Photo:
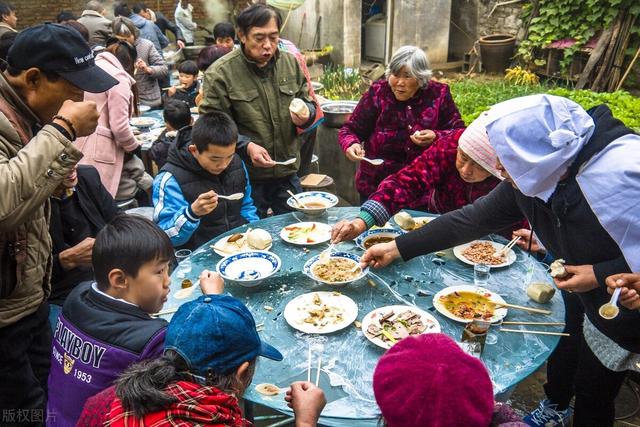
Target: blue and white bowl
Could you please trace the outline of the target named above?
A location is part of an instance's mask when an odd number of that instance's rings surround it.
[[[355,242],[357,246],[364,250],[368,249],[365,246],[366,242],[374,238],[378,238],[382,237],[394,239],[405,233],[399,230],[391,228],[377,228],[366,231],[356,238]]]
[[[328,192],[314,191],[309,191],[296,194],[296,198],[305,206],[301,208],[291,196],[287,200],[287,205],[292,208],[309,215],[315,216],[323,214],[327,209],[335,206],[338,202],[338,197]],[[311,205],[313,206],[306,206]]]
[[[268,251],[247,251],[227,256],[219,261],[216,267],[217,272],[226,280],[247,287],[257,286],[265,279],[275,274],[281,268],[281,259],[275,254]]]
[[[304,265],[302,271],[305,275],[318,282],[332,286],[340,286],[345,285],[365,277],[369,271],[368,266],[361,270],[360,274],[348,280],[339,282],[333,282],[327,281],[315,276],[313,273],[313,268],[320,260],[320,255],[316,255],[308,260]],[[351,260],[357,263],[360,263],[360,257],[354,254],[343,252],[335,252],[331,254],[330,259],[339,258],[343,258]]]

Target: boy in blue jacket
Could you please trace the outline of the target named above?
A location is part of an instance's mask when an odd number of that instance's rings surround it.
[[[154,180],[153,187],[154,221],[167,233],[174,247],[195,249],[220,234],[239,226],[259,219],[251,195],[251,188],[246,167],[235,151],[238,135],[237,127],[231,118],[225,113],[215,111],[201,116],[191,129],[184,128],[178,132],[175,145],[170,149],[167,162]],[[234,201],[218,198],[218,195],[230,195],[242,192],[243,198]]]

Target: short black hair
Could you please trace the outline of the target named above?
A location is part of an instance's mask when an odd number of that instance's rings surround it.
[[[195,61],[191,60],[184,60],[178,67],[178,72],[181,73],[196,76],[198,75],[199,71],[198,67]]]
[[[213,28],[213,35],[215,39],[222,38],[230,37],[234,40],[236,35],[235,33],[235,29],[232,23],[228,22],[221,22],[216,24]]]
[[[62,77],[56,72],[52,71],[48,71],[38,68],[41,73],[51,82],[57,81]],[[6,71],[10,76],[15,77],[19,76],[22,72],[27,71],[12,66],[7,63]]]
[[[200,71],[204,72],[217,60],[231,51],[231,49],[222,46],[210,45],[212,46],[207,46],[201,50],[198,56],[197,61],[197,66]]]
[[[0,2],[0,19],[5,16],[9,16],[11,13],[16,11],[15,7],[11,4],[3,2]]]
[[[262,27],[268,24],[271,19],[275,17],[277,28],[280,29],[282,25],[282,20],[279,13],[273,8],[264,4],[259,4],[259,3],[250,6],[242,11],[237,18],[236,22],[239,30],[246,35],[247,35],[252,27]]]
[[[69,27],[77,31],[88,44],[90,37],[90,36],[89,32],[85,25],[81,24],[81,23],[74,20],[70,20],[60,25],[63,25],[67,27]]]
[[[136,3],[133,5],[131,10],[132,10],[134,14],[138,14],[142,11],[146,11],[147,9],[146,5],[144,3],[140,2],[138,3]]]
[[[172,244],[166,233],[150,220],[139,215],[119,214],[100,230],[96,237],[92,253],[92,263],[98,288],[104,292],[109,286],[108,274],[114,269],[121,269],[128,275],[135,278],[143,264],[157,260],[174,261],[174,254]]]
[[[7,66],[6,61],[9,49],[10,49],[19,33],[10,31],[9,31],[0,36],[0,71],[4,71]]]
[[[178,130],[191,124],[191,117],[189,103],[179,99],[169,98],[165,101],[164,106],[163,117],[165,122],[171,125],[174,129]]]
[[[114,6],[114,16],[116,17],[120,16],[128,18],[130,17],[132,13],[128,6],[126,2],[122,2],[117,4]]]
[[[200,153],[206,151],[209,145],[224,146],[229,146],[237,142],[238,134],[237,126],[230,116],[223,112],[217,111],[201,115],[193,126],[191,135],[193,143]]]
[[[77,19],[73,14],[73,13],[66,11],[61,11],[56,17],[56,21],[57,23],[61,23],[67,21],[74,21]]]

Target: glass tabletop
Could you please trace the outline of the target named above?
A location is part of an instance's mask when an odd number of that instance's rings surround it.
[[[249,224],[251,228],[263,228],[273,236],[273,247],[269,250],[281,257],[282,265],[278,273],[252,289],[233,284],[226,284],[226,292],[242,300],[252,313],[257,324],[264,323],[264,328],[260,333],[262,339],[278,348],[285,357],[280,363],[260,357],[252,384],[245,393],[245,399],[291,415],[284,399],[284,391],[275,396],[264,396],[255,391],[255,384],[272,383],[285,390],[293,381],[306,380],[309,348],[313,355],[311,380],[315,380],[317,359],[321,354],[322,362],[320,381],[328,402],[322,413],[321,424],[326,425],[375,426],[380,415],[372,390],[373,371],[384,350],[374,345],[353,325],[332,334],[310,335],[296,331],[286,323],[283,313],[286,304],[295,297],[308,292],[336,290],[351,298],[358,306],[358,321],[375,308],[390,305],[414,305],[434,315],[441,325],[442,332],[460,342],[464,325],[440,315],[433,307],[433,295],[447,286],[473,284],[473,267],[456,259],[451,249],[417,258],[407,262],[395,262],[384,269],[372,270],[366,278],[338,289],[317,283],[300,272],[306,260],[327,248],[327,244],[303,248],[284,242],[279,235],[284,226],[303,221],[334,222],[341,219],[356,217],[359,207],[347,208],[333,208],[320,217],[310,217],[297,212],[273,217]],[[497,398],[539,368],[557,344],[559,337],[553,336],[500,332],[498,327],[491,327],[481,359],[489,370]],[[493,270],[485,288],[501,295],[508,303],[550,309],[552,315],[542,315],[509,308],[506,321],[564,322],[564,306],[559,293],[555,294],[551,302],[542,306],[531,301],[526,294],[526,286],[533,281],[552,282],[544,265],[516,247],[516,261],[508,267]],[[174,293],[181,288],[181,281],[187,276],[194,284],[203,269],[215,270],[220,257],[209,246],[221,237],[216,238],[193,252],[187,265],[178,267],[172,274],[171,293],[163,311],[202,295],[198,287],[188,299],[175,299]],[[361,250],[352,241],[338,244],[336,250],[361,254]],[[246,230],[247,224],[222,236]],[[491,236],[491,240],[506,242],[503,237]],[[415,217],[429,214],[410,211]],[[561,328],[537,327],[559,332]],[[516,330],[522,326],[510,326]],[[169,321],[171,314],[164,316]]]

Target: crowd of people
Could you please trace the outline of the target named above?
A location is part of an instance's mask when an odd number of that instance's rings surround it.
[[[89,0],[79,18],[62,11],[55,21],[17,30],[16,8],[0,2],[0,191],[0,407],[1,425],[99,426],[188,425],[249,426],[239,405],[262,356],[280,362],[282,353],[260,339],[253,316],[241,301],[226,294],[222,277],[206,270],[198,278],[203,296],[182,305],[169,322],[154,316],[167,300],[175,250],[197,248],[235,227],[289,211],[288,192],[301,192],[300,177],[308,172],[322,113],[303,55],[293,43],[280,37],[281,17],[276,10],[259,2],[240,12],[233,24],[220,21],[213,29],[215,44],[202,49],[197,59],[177,63],[177,83],[171,85],[169,65],[161,54],[173,38],[178,48],[194,45],[198,28],[189,0],[178,0],[173,21],[142,3],[119,2],[109,11],[100,0]],[[379,269],[399,258],[405,261],[494,233],[522,236],[521,247],[541,257],[566,259],[568,277],[554,279],[565,303],[565,333],[547,362],[546,398],[523,420],[506,404],[494,402],[491,379],[483,364],[441,333],[402,339],[378,361],[372,381],[383,422],[389,426],[561,426],[612,426],[615,399],[628,371],[640,371],[640,224],[635,202],[640,195],[640,138],[614,117],[606,104],[586,110],[566,98],[538,94],[497,104],[465,127],[447,84],[433,80],[427,54],[417,46],[403,46],[392,55],[385,77],[371,84],[337,137],[346,158],[359,164],[354,180],[362,202],[358,216],[333,226],[332,242],[351,240],[407,207],[442,215],[423,227],[365,251],[360,263]],[[294,413],[296,427],[315,426],[326,402],[323,391],[311,382],[293,382],[284,397]],[[159,170],[153,178],[140,159],[140,144],[129,121],[144,109],[162,108],[165,128],[148,151]],[[621,314],[614,320],[603,320],[597,309],[620,287]],[[122,203],[133,199],[153,207],[153,220],[121,212]],[[364,156],[383,159],[383,167],[361,161]],[[219,197],[236,193],[243,195],[235,201]],[[304,107],[289,108],[295,99]]]

